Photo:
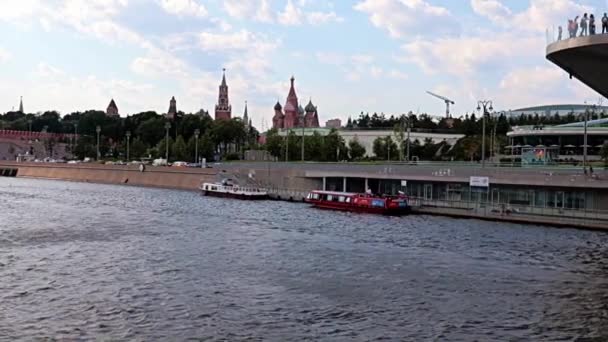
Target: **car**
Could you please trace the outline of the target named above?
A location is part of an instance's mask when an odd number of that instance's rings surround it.
[[[186,166],[190,168],[200,168],[201,166],[201,164],[199,163],[188,163]]]
[[[68,164],[77,164],[82,163],[78,160],[71,160],[66,163]]]
[[[183,161],[175,161],[177,162],[173,162],[172,165],[174,167],[187,167],[188,163]]]
[[[158,158],[160,159],[155,159],[152,163],[153,166],[168,166],[168,163],[166,159],[162,159]]]

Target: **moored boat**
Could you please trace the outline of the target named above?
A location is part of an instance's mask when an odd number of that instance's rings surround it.
[[[230,180],[224,180],[220,183],[201,183],[200,189],[205,196],[209,196],[250,200],[261,200],[268,199],[268,194],[266,190],[261,188],[245,186],[240,186],[231,182]]]
[[[337,210],[355,212],[389,215],[403,215],[410,212],[410,208],[407,197],[403,195],[395,196],[375,196],[371,194],[365,194],[316,190],[311,192],[307,195],[306,202],[310,203],[315,207],[323,209]]]

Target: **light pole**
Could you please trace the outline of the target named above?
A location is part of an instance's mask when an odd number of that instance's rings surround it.
[[[198,155],[198,148],[200,132],[200,129],[195,129],[194,133],[195,139],[195,163],[197,163],[199,162]]]
[[[286,130],[286,148],[285,157],[285,161],[288,162],[289,156],[289,135],[290,131],[288,130]]]
[[[96,147],[97,153],[97,160],[101,159],[100,158],[100,136],[101,128],[98,124],[96,127],[97,139],[97,143]]]
[[[166,133],[165,144],[166,150],[165,157],[167,165],[168,165],[169,149],[169,131],[171,127],[171,126],[170,122],[166,122],[165,125]]]
[[[411,118],[412,114],[410,113],[408,114],[407,123],[408,127],[407,128],[407,162],[411,161],[410,160],[410,142],[411,124]]]
[[[305,159],[305,140],[304,142],[305,136],[305,124],[303,119],[301,122],[302,131],[301,152],[301,159],[303,163]]]
[[[489,109],[489,112],[493,111],[492,101],[490,100],[481,100],[483,101],[478,101],[478,105],[477,109],[479,112],[482,108],[483,109],[482,116],[482,151],[481,156],[482,168],[485,168],[485,119]]]
[[[130,142],[131,132],[129,131],[126,132],[127,144],[127,152],[126,157],[128,163],[130,160]]]
[[[583,167],[584,173],[586,173],[587,167],[587,153],[588,137],[587,130],[588,124],[589,108],[585,108],[584,128],[584,132],[583,153]]]

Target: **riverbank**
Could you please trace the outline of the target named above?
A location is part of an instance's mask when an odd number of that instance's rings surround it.
[[[495,212],[503,202],[493,203],[489,202],[482,206],[476,202],[426,200],[412,192],[418,188],[424,188],[425,195],[442,195],[440,181],[452,179],[450,184],[459,184],[462,188],[467,180],[462,174],[466,171],[471,174],[479,171],[459,169],[448,171],[448,176],[423,167],[415,167],[387,172],[381,172],[370,169],[362,170],[362,165],[337,165],[326,171],[321,169],[329,166],[312,164],[293,165],[278,163],[253,164],[249,163],[232,163],[220,165],[207,169],[156,167],[147,166],[143,173],[137,165],[123,166],[92,164],[56,164],[0,162],[0,176],[15,176],[21,178],[53,179],[80,182],[138,186],[196,191],[201,183],[217,181],[219,175],[223,173],[242,180],[250,180],[254,183],[269,190],[270,197],[277,200],[302,201],[308,192],[312,190],[325,188],[329,190],[359,192],[368,185],[373,188],[398,183],[407,178],[409,188],[418,181],[421,185],[407,190],[414,200],[414,214],[438,215],[456,218],[468,218],[529,224],[604,230],[608,231],[608,212],[591,210],[525,206],[517,205],[517,209],[508,215]],[[518,182],[526,181],[531,182],[538,176],[531,172],[529,176],[501,172],[497,175],[488,174],[491,183],[511,178]],[[605,185],[603,181],[595,179],[588,179],[596,188]],[[572,179],[573,187],[580,187],[582,183],[575,174]],[[488,199],[502,195],[500,188],[497,193],[494,189]],[[549,177],[545,176],[544,182],[556,181],[555,176]],[[594,198],[599,199],[603,193],[596,193]],[[562,187],[561,194],[568,190]],[[428,187],[433,193],[425,191]],[[528,187],[517,185],[523,189]]]
[[[15,163],[1,163],[0,168],[6,170],[16,170],[15,176],[19,178],[36,178],[107,184],[128,185],[185,190],[196,190],[201,182],[214,181],[218,170],[210,169],[174,169],[163,167],[155,167],[147,166],[142,173],[137,165],[119,166],[88,164],[79,164],[75,165],[59,164]]]

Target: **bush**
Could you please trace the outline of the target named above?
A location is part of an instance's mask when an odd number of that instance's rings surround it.
[[[237,153],[230,153],[225,156],[225,160],[232,161],[236,160],[240,160],[240,155]]]

